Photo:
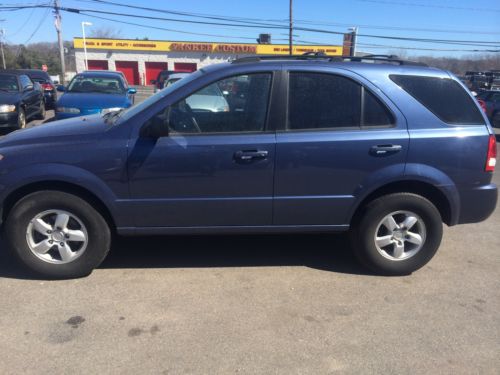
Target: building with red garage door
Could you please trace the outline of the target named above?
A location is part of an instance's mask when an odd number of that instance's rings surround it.
[[[88,63],[88,70],[115,70],[123,72],[130,85],[150,85],[152,80],[156,79],[162,70],[168,70],[178,72],[191,72],[210,64],[219,63],[246,56],[259,55],[289,55],[289,45],[265,44],[252,44],[170,41],[115,39],[106,39],[86,38],[86,43]],[[342,55],[342,46],[294,45],[293,54],[302,54],[308,52],[321,52],[331,56]],[[77,72],[85,71],[85,58],[82,38],[74,38],[75,55]]]

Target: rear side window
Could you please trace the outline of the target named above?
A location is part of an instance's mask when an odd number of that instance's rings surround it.
[[[380,126],[390,126],[394,122],[392,116],[388,110],[376,97],[358,83],[348,78],[339,75],[320,73],[292,72],[289,79],[288,130],[334,129],[353,128]]]
[[[420,76],[398,75],[390,75],[391,80],[407,92],[445,123],[460,125],[473,124],[484,124],[484,120],[475,103],[462,86],[452,79],[444,78]]]

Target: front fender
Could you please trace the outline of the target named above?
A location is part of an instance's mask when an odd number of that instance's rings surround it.
[[[84,169],[73,165],[52,163],[44,164],[32,164],[6,172],[0,176],[0,201],[2,204],[9,195],[17,190],[30,184],[46,182],[60,182],[75,185],[88,191],[97,197],[107,208],[115,220],[119,215],[118,199],[112,190],[97,176]]]

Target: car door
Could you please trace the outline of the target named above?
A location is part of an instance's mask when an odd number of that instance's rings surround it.
[[[22,95],[26,110],[26,117],[31,117],[39,111],[39,104],[40,100],[38,90],[35,90],[33,83],[29,77],[25,75],[21,75],[19,78],[21,85]]]
[[[304,68],[289,69],[283,86],[288,96],[287,119],[284,128],[277,133],[277,145],[274,210],[274,225],[317,225],[346,226],[352,208],[358,196],[391,175],[403,175],[409,138],[405,119],[393,105],[388,102],[381,92],[355,74],[343,69],[321,68]]]
[[[134,207],[135,222],[138,227],[195,227],[218,226],[253,226],[270,225],[272,221],[272,199],[276,140],[273,125],[269,115],[273,110],[269,105],[274,76],[273,72],[259,72],[228,77],[221,79],[195,91],[181,100],[160,110],[144,123],[143,130],[156,123],[169,129],[168,136],[152,139],[144,135],[138,139],[132,147],[129,158],[129,175],[131,199]],[[243,92],[231,92],[237,78],[248,81],[247,91]],[[203,96],[203,100],[189,100],[194,96]],[[244,103],[236,102],[237,98],[244,97]]]

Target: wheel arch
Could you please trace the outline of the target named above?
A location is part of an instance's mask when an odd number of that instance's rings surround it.
[[[111,230],[116,231],[116,224],[110,210],[98,196],[89,190],[79,185],[69,182],[54,180],[35,182],[19,187],[8,194],[4,201],[1,214],[2,222],[4,222],[12,209],[17,202],[25,196],[35,192],[47,190],[53,191],[57,191],[72,194],[81,198],[92,205],[103,217],[108,224]]]
[[[402,193],[400,192],[412,193],[420,195],[427,199],[436,206],[441,215],[442,221],[449,226],[454,225],[456,220],[456,215],[452,208],[451,203],[444,192],[430,183],[417,180],[403,180],[389,183],[379,187],[367,195],[357,204],[351,217],[351,223],[355,222],[357,219],[363,212],[364,207],[370,202],[382,196],[394,193]]]

